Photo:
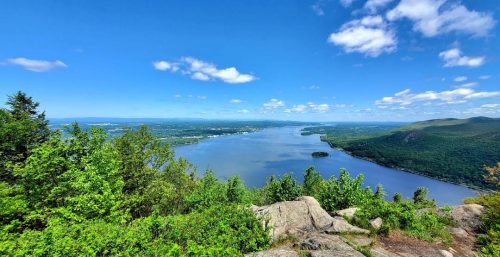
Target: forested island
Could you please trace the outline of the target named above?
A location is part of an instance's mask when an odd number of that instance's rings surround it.
[[[5,108],[0,109],[0,223],[0,256],[244,256],[268,256],[269,252],[251,253],[268,249],[279,249],[284,246],[293,254],[321,253],[321,249],[307,249],[297,236],[276,237],[276,229],[266,225],[271,217],[259,215],[260,211],[288,205],[313,207],[315,211],[292,209],[310,215],[320,215],[333,235],[311,230],[315,236],[334,241],[352,254],[369,256],[381,250],[370,245],[357,244],[348,234],[360,233],[370,240],[395,240],[394,235],[425,244],[428,249],[437,252],[448,246],[459,247],[453,230],[456,211],[466,210],[472,206],[440,207],[427,197],[427,188],[417,188],[412,199],[404,199],[396,193],[391,201],[385,200],[383,187],[379,185],[375,190],[363,186],[363,174],[353,178],[343,169],[339,177],[323,178],[312,166],[304,172],[303,183],[299,183],[296,178],[288,174],[278,177],[271,176],[264,187],[249,189],[237,176],[219,181],[211,171],[200,177],[195,176],[192,165],[182,158],[177,158],[169,145],[164,143],[145,126],[134,129],[127,129],[120,135],[110,138],[102,128],[83,129],[76,122],[67,127],[66,137],[58,130],[50,130],[44,113],[37,110],[39,104],[22,92],[9,97]],[[499,245],[499,194],[495,193],[466,201],[486,206],[483,216],[484,224],[477,232],[482,234],[476,245],[468,250],[476,250],[483,256],[496,256]],[[338,210],[356,206],[355,216]],[[500,167],[490,167],[492,176],[497,175]],[[468,231],[467,238],[474,240],[476,232]],[[316,229],[323,220],[316,220],[312,229]],[[489,182],[498,184],[498,180],[491,176]],[[333,219],[328,213],[339,213]],[[482,211],[483,206],[473,207]]]
[[[467,119],[444,119],[424,121],[401,126],[393,124],[364,124],[344,123],[331,126],[310,127],[303,130],[303,135],[318,133],[322,134],[321,139],[333,147],[342,149],[353,155],[364,158],[386,166],[398,168],[455,183],[462,184],[478,188],[490,188],[495,187],[483,179],[487,172],[484,167],[495,165],[500,159],[500,118],[475,117]]]
[[[321,151],[317,151],[315,152],[314,152],[310,155],[313,155],[311,156],[317,158],[322,157],[326,157],[330,155],[326,152]]]

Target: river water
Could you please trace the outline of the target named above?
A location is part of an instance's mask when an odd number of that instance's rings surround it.
[[[176,154],[185,158],[197,167],[197,171],[200,175],[207,169],[212,169],[219,178],[224,179],[237,174],[249,187],[258,187],[264,185],[268,176],[275,175],[280,175],[287,172],[295,175],[301,182],[304,170],[313,164],[325,179],[331,176],[338,176],[342,167],[348,170],[352,177],[362,172],[365,177],[365,185],[374,188],[380,183],[383,187],[389,198],[396,192],[402,193],[403,197],[410,198],[417,187],[422,186],[429,188],[429,196],[435,199],[439,205],[451,205],[460,204],[463,198],[475,195],[475,191],[468,188],[440,181],[430,178],[378,165],[368,161],[354,157],[344,152],[330,148],[327,143],[320,141],[319,135],[301,136],[300,131],[303,127],[281,127],[264,129],[254,133],[225,136],[203,140],[196,144],[180,146],[176,147]],[[329,153],[329,157],[313,158],[310,154],[315,151],[324,151]]]

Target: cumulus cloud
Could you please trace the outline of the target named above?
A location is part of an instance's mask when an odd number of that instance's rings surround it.
[[[393,9],[388,12],[386,16],[391,21],[404,18],[409,19],[414,22],[413,30],[421,32],[425,36],[430,37],[449,32],[455,32],[473,35],[474,36],[486,36],[495,25],[495,21],[491,14],[487,13],[468,10],[464,5],[451,3],[446,5],[446,0],[401,0],[399,4]]]
[[[365,3],[364,8],[368,10],[369,12],[374,13],[379,9],[384,7],[393,1],[394,0],[369,0]]]
[[[327,42],[329,42],[342,47],[347,53],[356,52],[364,54],[371,57],[376,57],[385,52],[389,53],[396,49],[397,41],[395,33],[387,24],[381,16],[377,15],[378,16],[367,16],[361,19],[356,19],[342,25],[339,31],[330,35]]]
[[[155,61],[154,63],[153,61],[153,66],[156,70],[165,71],[170,70],[174,72],[178,70],[179,68],[178,64],[177,63],[173,63],[165,61]]]
[[[326,112],[330,110],[330,106],[327,104],[316,104],[309,102],[311,103],[308,103],[309,108],[316,112],[322,112],[320,113]]]
[[[174,72],[180,69],[182,73],[189,75],[192,79],[197,80],[205,81],[214,80],[219,80],[224,82],[234,84],[251,82],[257,78],[250,74],[245,74],[241,73],[234,67],[230,67],[222,69],[218,69],[214,64],[207,62],[191,57],[182,57],[180,62],[176,63],[164,61],[157,61],[152,63],[155,69],[163,71],[170,71]]]
[[[464,56],[459,48],[453,48],[439,53],[439,57],[444,61],[445,61],[444,67],[465,66],[472,67],[476,67],[480,66],[484,63],[485,57],[483,56],[478,56],[474,57]]]
[[[412,93],[410,89],[407,89],[397,93],[392,96],[383,97],[382,99],[375,101],[375,105],[382,108],[392,105],[407,106],[419,102],[424,102],[437,101],[442,104],[455,104],[464,103],[469,100],[483,98],[488,98],[500,96],[500,92],[496,91],[487,92],[487,91],[478,92],[473,89],[469,88],[457,88],[457,89],[438,92],[434,91],[427,91],[420,93]]]
[[[270,110],[285,107],[285,105],[284,101],[278,99],[272,98],[274,99],[271,99],[267,102],[263,104],[263,106],[264,108]]]
[[[228,102],[235,104],[239,104],[243,102],[241,99],[232,99]]]
[[[67,66],[66,64],[61,61],[57,60],[56,61],[38,60],[20,57],[18,58],[7,59],[6,61],[8,64],[21,66],[22,67],[27,70],[35,72],[46,72],[59,68],[66,68]]]
[[[456,82],[461,82],[467,80],[467,77],[465,76],[457,76],[459,77],[455,77],[454,80]]]

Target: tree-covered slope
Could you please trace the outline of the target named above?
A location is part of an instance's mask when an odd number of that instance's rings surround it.
[[[383,165],[398,167],[456,183],[462,183],[482,187],[490,186],[483,179],[485,165],[491,166],[500,160],[500,119],[480,117],[465,119],[450,119],[432,120],[413,123],[378,135],[365,137],[359,136],[348,136],[336,135],[334,127],[322,138],[333,146],[342,148],[354,155],[371,159]]]

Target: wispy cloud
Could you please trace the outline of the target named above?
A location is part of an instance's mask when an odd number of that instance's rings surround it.
[[[411,105],[418,102],[424,102],[437,101],[444,104],[455,104],[464,103],[469,100],[483,98],[488,98],[500,96],[500,91],[490,91],[492,92],[484,91],[478,92],[473,89],[469,88],[457,88],[457,89],[438,92],[434,91],[427,91],[420,93],[412,93],[410,89],[407,89],[397,93],[392,96],[383,97],[382,99],[375,101],[375,103],[379,108],[383,108],[392,105],[406,106]]]
[[[6,61],[8,64],[21,66],[22,67],[27,70],[35,72],[46,72],[59,68],[66,68],[67,66],[66,64],[61,61],[58,60],[54,61],[40,60],[30,59],[22,57],[17,58],[7,59]]]
[[[385,52],[388,53],[396,50],[397,40],[394,32],[383,19],[380,15],[376,16],[368,16],[361,19],[353,20],[341,26],[339,31],[331,34],[327,41],[336,45],[342,46],[345,52],[356,52],[364,54],[371,57],[376,57]]]
[[[466,83],[455,86],[457,88],[467,88],[476,87],[480,84],[477,82],[470,82]]]
[[[243,102],[241,99],[231,99],[229,102],[233,104],[239,104]]]
[[[484,76],[480,76],[479,79],[483,80],[487,80],[491,78],[491,76],[487,75],[482,75]]]
[[[219,80],[224,82],[233,84],[246,83],[250,82],[256,79],[256,77],[250,74],[244,74],[239,72],[235,67],[231,67],[220,69],[215,65],[211,63],[207,62],[191,57],[182,57],[179,62],[157,61],[153,62],[154,68],[161,71],[170,71],[174,72],[180,70],[182,74],[188,75],[193,79],[202,81]]]
[[[485,57],[483,56],[469,57],[471,56],[464,56],[459,48],[453,48],[439,53],[439,57],[444,61],[445,61],[444,67],[464,66],[471,67],[476,67],[480,66],[484,63]]]
[[[327,104],[316,104],[312,102],[308,102],[307,104],[302,104],[294,105],[290,108],[285,109],[284,112],[289,113],[296,113],[315,112],[322,113],[326,112],[330,110],[330,106]]]
[[[493,104],[484,104],[478,107],[472,108],[469,109],[464,112],[465,114],[484,115],[489,115],[493,114],[500,113],[500,104],[495,104],[497,103]]]
[[[461,82],[467,80],[467,77],[465,76],[457,76],[459,77],[455,77],[454,80],[456,82]]]
[[[241,113],[245,114],[251,112],[247,109],[241,109],[236,112]]]
[[[323,7],[324,9],[324,1],[322,0],[318,0],[311,6],[312,10],[319,16],[323,16],[325,13]]]
[[[369,0],[365,2],[364,8],[368,10],[369,12],[374,13],[379,9],[384,7],[393,1],[395,0]]]
[[[401,0],[398,5],[387,13],[387,18],[391,21],[403,18],[407,18],[414,22],[413,29],[420,32],[425,36],[430,37],[445,33],[452,32],[467,34],[475,36],[486,36],[496,23],[491,14],[469,10],[463,5],[456,3],[449,3],[445,0]]]

